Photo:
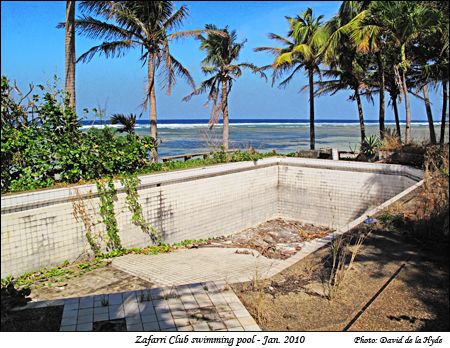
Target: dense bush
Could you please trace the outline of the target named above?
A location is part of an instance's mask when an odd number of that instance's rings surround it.
[[[27,190],[50,186],[59,181],[74,183],[79,181],[99,178],[105,175],[111,175],[143,168],[146,164],[146,159],[153,143],[152,138],[133,135],[120,136],[116,131],[110,128],[101,129],[91,129],[86,132],[80,130],[81,125],[76,115],[69,105],[69,100],[65,94],[60,91],[52,93],[44,91],[42,98],[34,94],[32,106],[34,115],[29,115],[30,105],[25,106],[15,101],[12,95],[13,90],[6,78],[2,77],[1,92],[2,96],[1,115],[1,156],[2,160],[1,179],[1,191],[5,192]]]

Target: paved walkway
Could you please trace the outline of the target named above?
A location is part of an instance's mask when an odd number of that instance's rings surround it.
[[[260,331],[259,327],[232,290],[223,282],[205,282],[174,287],[154,288],[143,290],[49,301],[30,302],[25,309],[60,305],[64,305],[60,331],[94,331],[102,325],[111,325],[112,321],[117,323],[121,321],[125,325],[127,331]]]

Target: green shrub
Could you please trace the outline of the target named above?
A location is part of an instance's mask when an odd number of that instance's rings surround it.
[[[365,155],[369,157],[375,157],[378,153],[379,148],[381,147],[383,143],[382,142],[380,138],[376,135],[372,135],[370,136],[365,138],[361,145],[361,152]]]
[[[54,93],[44,92],[41,100],[38,95],[33,96],[33,106],[34,116],[30,118],[28,106],[18,105],[12,95],[13,91],[6,77],[2,77],[1,140],[1,156],[2,161],[1,178],[1,192],[21,191],[51,186],[58,181],[70,183],[75,183],[81,180],[88,180],[97,179],[107,175],[116,175],[120,173],[133,171],[146,167],[150,149],[154,146],[152,137],[140,137],[133,134],[121,136],[112,128],[96,129],[91,129],[86,132],[81,132],[81,125],[76,115],[69,105],[69,100],[66,94],[61,91]]]

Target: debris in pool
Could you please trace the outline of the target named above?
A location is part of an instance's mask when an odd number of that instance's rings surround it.
[[[268,258],[279,259],[287,259],[296,253],[303,247],[304,243],[310,240],[323,237],[334,231],[328,227],[302,223],[299,221],[280,218],[270,220],[251,228],[246,229],[238,233],[227,236],[219,237],[204,243],[197,246],[202,247],[238,248],[240,251],[235,253],[243,253],[242,249],[251,250],[256,250],[262,255]]]
[[[236,249],[235,254],[248,254],[254,256],[254,253],[252,251],[244,249],[245,250],[242,250]]]

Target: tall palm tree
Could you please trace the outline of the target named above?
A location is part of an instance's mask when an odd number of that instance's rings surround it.
[[[392,106],[394,114],[396,132],[395,133],[400,142],[401,140],[401,133],[400,120],[398,108],[398,103],[401,102],[401,82],[398,76],[393,73],[395,67],[398,63],[398,56],[395,51],[393,47],[388,42],[383,50],[383,54],[385,62],[385,71],[387,72],[385,75],[385,88],[389,94],[390,98],[389,104]]]
[[[66,10],[65,33],[65,91],[69,94],[70,100],[70,105],[75,112],[76,110],[75,80],[75,66],[76,62],[75,47],[75,27],[74,23],[75,19],[75,1],[66,1]]]
[[[267,51],[275,55],[275,59],[272,64],[261,68],[264,69],[270,68],[273,70],[272,83],[279,77],[285,73],[290,73],[284,80],[280,82],[279,87],[285,87],[291,81],[295,74],[303,68],[306,72],[308,77],[309,95],[310,137],[310,149],[315,150],[315,127],[314,122],[315,118],[314,101],[314,73],[320,73],[319,66],[320,62],[318,54],[319,49],[324,42],[327,34],[321,27],[323,15],[314,18],[312,8],[307,8],[304,12],[294,18],[290,17],[286,17],[290,29],[286,38],[271,32],[268,37],[283,44],[283,48],[273,47],[258,47],[254,51]]]
[[[315,84],[319,87],[315,93],[315,94],[319,96],[326,94],[333,95],[338,92],[350,89],[352,93],[349,97],[349,101],[356,101],[357,108],[360,127],[360,131],[361,145],[366,138],[365,124],[361,96],[363,95],[370,101],[372,101],[371,90],[367,81],[367,73],[368,67],[366,58],[358,53],[358,57],[351,58],[349,61],[345,60],[338,62],[331,63],[331,69],[322,69],[322,75],[328,79],[324,80],[318,81]]]
[[[406,116],[405,143],[410,143],[412,139],[411,132],[411,112],[408,92],[407,77],[411,62],[408,55],[408,48],[416,41],[423,31],[430,27],[435,22],[435,16],[431,10],[417,1],[371,1],[369,11],[368,24],[379,27],[381,31],[391,39],[394,44],[398,49],[399,59],[399,63],[394,73],[398,74],[401,81],[401,88],[404,99]]]
[[[321,81],[317,83],[319,87],[317,94],[329,93],[333,94],[340,90],[350,89],[354,91],[349,100],[356,101],[360,125],[361,145],[366,137],[363,111],[361,99],[361,95],[365,95],[371,101],[371,90],[368,81],[368,75],[370,59],[366,54],[358,50],[351,35],[355,25],[362,12],[367,6],[367,2],[361,1],[344,1],[340,7],[337,15],[332,18],[325,24],[325,28],[329,33],[327,41],[322,47],[319,53],[322,57],[324,63],[331,67],[323,74],[334,79],[327,81]]]
[[[443,98],[442,103],[441,126],[439,143],[443,144],[445,139],[445,135],[448,95],[449,65],[449,19],[448,15],[449,9],[449,3],[445,1],[423,1],[421,5],[428,8],[433,12],[437,19],[431,29],[427,34],[421,36],[421,49],[418,53],[422,54],[429,51],[424,71],[425,75],[430,79],[432,86],[436,87],[438,84],[442,84],[442,94]],[[426,50],[422,50],[425,45]]]
[[[375,54],[376,68],[377,68],[374,75],[378,78],[376,84],[379,89],[379,128],[380,138],[383,139],[385,130],[385,97],[386,81],[385,70],[386,58],[384,53],[387,48],[388,42],[379,27],[368,25],[364,22],[368,10],[364,10],[361,6],[361,12],[352,19],[347,25],[351,38],[355,44],[358,51],[369,54]]]
[[[173,31],[180,26],[188,14],[188,9],[184,5],[175,10],[173,1],[84,1],[80,3],[80,8],[85,12],[99,17],[100,19],[95,18],[90,15],[84,15],[75,21],[77,31],[87,37],[105,40],[100,44],[93,47],[79,57],[77,61],[88,62],[96,55],[104,54],[107,58],[123,56],[125,52],[133,48],[140,48],[141,52],[140,61],[147,66],[147,75],[148,79],[145,99],[143,105],[145,109],[149,103],[150,134],[156,142],[158,138],[157,125],[155,78],[158,68],[163,76],[162,87],[166,89],[169,96],[177,75],[184,78],[190,86],[195,87],[194,82],[188,70],[171,54],[170,45],[171,41],[180,37],[196,36],[204,31],[196,30],[177,32]],[[152,160],[157,161],[158,155],[156,146],[152,151]]]
[[[210,128],[218,123],[221,115],[223,119],[223,147],[226,152],[229,146],[229,118],[228,101],[234,80],[242,75],[242,68],[248,68],[255,72],[259,71],[255,65],[248,63],[237,63],[241,51],[246,41],[236,43],[237,37],[236,31],[229,31],[227,26],[223,30],[219,30],[215,25],[209,24],[204,28],[209,32],[207,36],[199,35],[198,38],[201,42],[200,49],[206,52],[206,56],[202,61],[202,72],[206,75],[213,75],[204,81],[187,96],[183,98],[184,102],[190,100],[193,96],[208,92],[208,102],[213,102],[209,124]],[[223,32],[227,35],[218,35],[217,32]]]

